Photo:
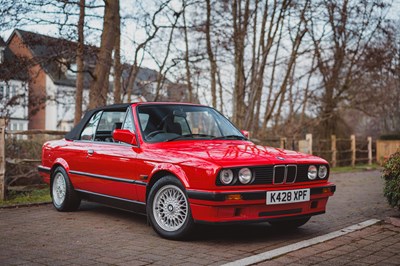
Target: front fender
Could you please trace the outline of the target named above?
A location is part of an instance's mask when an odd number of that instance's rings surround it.
[[[187,176],[183,169],[180,166],[168,163],[160,163],[155,166],[152,171],[150,175],[150,179],[149,182],[160,172],[168,172],[172,174],[178,178],[184,186],[186,188],[190,188],[190,184]]]

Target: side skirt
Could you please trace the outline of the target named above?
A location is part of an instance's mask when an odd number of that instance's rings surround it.
[[[146,215],[146,204],[142,202],[131,200],[124,199],[112,196],[96,193],[83,190],[75,190],[78,192],[82,199],[99,203],[115,208],[131,212],[142,214]]]

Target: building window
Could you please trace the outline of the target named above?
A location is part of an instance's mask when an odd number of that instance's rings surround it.
[[[6,88],[2,85],[0,85],[0,100],[2,100],[4,96],[4,88]]]
[[[10,97],[10,88],[11,87],[7,86],[5,88],[5,93],[4,97],[5,99],[9,99]]]
[[[72,77],[76,77],[77,75],[77,65],[75,64],[70,64],[70,65],[67,71],[67,76]]]
[[[5,48],[4,47],[0,47],[0,63],[1,65],[4,61],[4,50]]]

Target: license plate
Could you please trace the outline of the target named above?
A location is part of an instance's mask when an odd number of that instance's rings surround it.
[[[267,205],[280,204],[292,203],[309,201],[310,199],[310,189],[299,189],[295,190],[290,190],[274,191],[270,191],[266,192],[266,203]]]

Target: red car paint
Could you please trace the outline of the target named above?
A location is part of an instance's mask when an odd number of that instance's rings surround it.
[[[136,130],[135,145],[131,145],[112,142],[72,140],[65,139],[47,142],[43,145],[42,164],[38,169],[45,181],[50,184],[53,171],[58,166],[62,166],[66,171],[75,190],[82,192],[86,192],[145,205],[151,187],[158,178],[167,175],[173,175],[179,180],[187,193],[192,216],[195,222],[209,222],[213,223],[247,221],[269,221],[277,218],[309,216],[325,212],[326,204],[329,197],[333,195],[336,187],[326,179],[317,180],[305,180],[301,182],[275,184],[219,185],[217,181],[220,169],[231,168],[238,169],[242,167],[255,168],[262,166],[289,165],[296,165],[296,176],[300,170],[301,165],[328,165],[327,161],[318,157],[297,152],[268,147],[259,146],[247,140],[194,139],[165,142],[153,142],[145,141],[142,130]],[[303,189],[311,189],[310,201],[303,202],[271,205],[266,204],[266,191],[273,191]],[[157,103],[134,103],[129,106],[133,116],[135,129],[139,129],[138,106],[161,104]],[[240,195],[235,199],[228,199],[228,195]]]

